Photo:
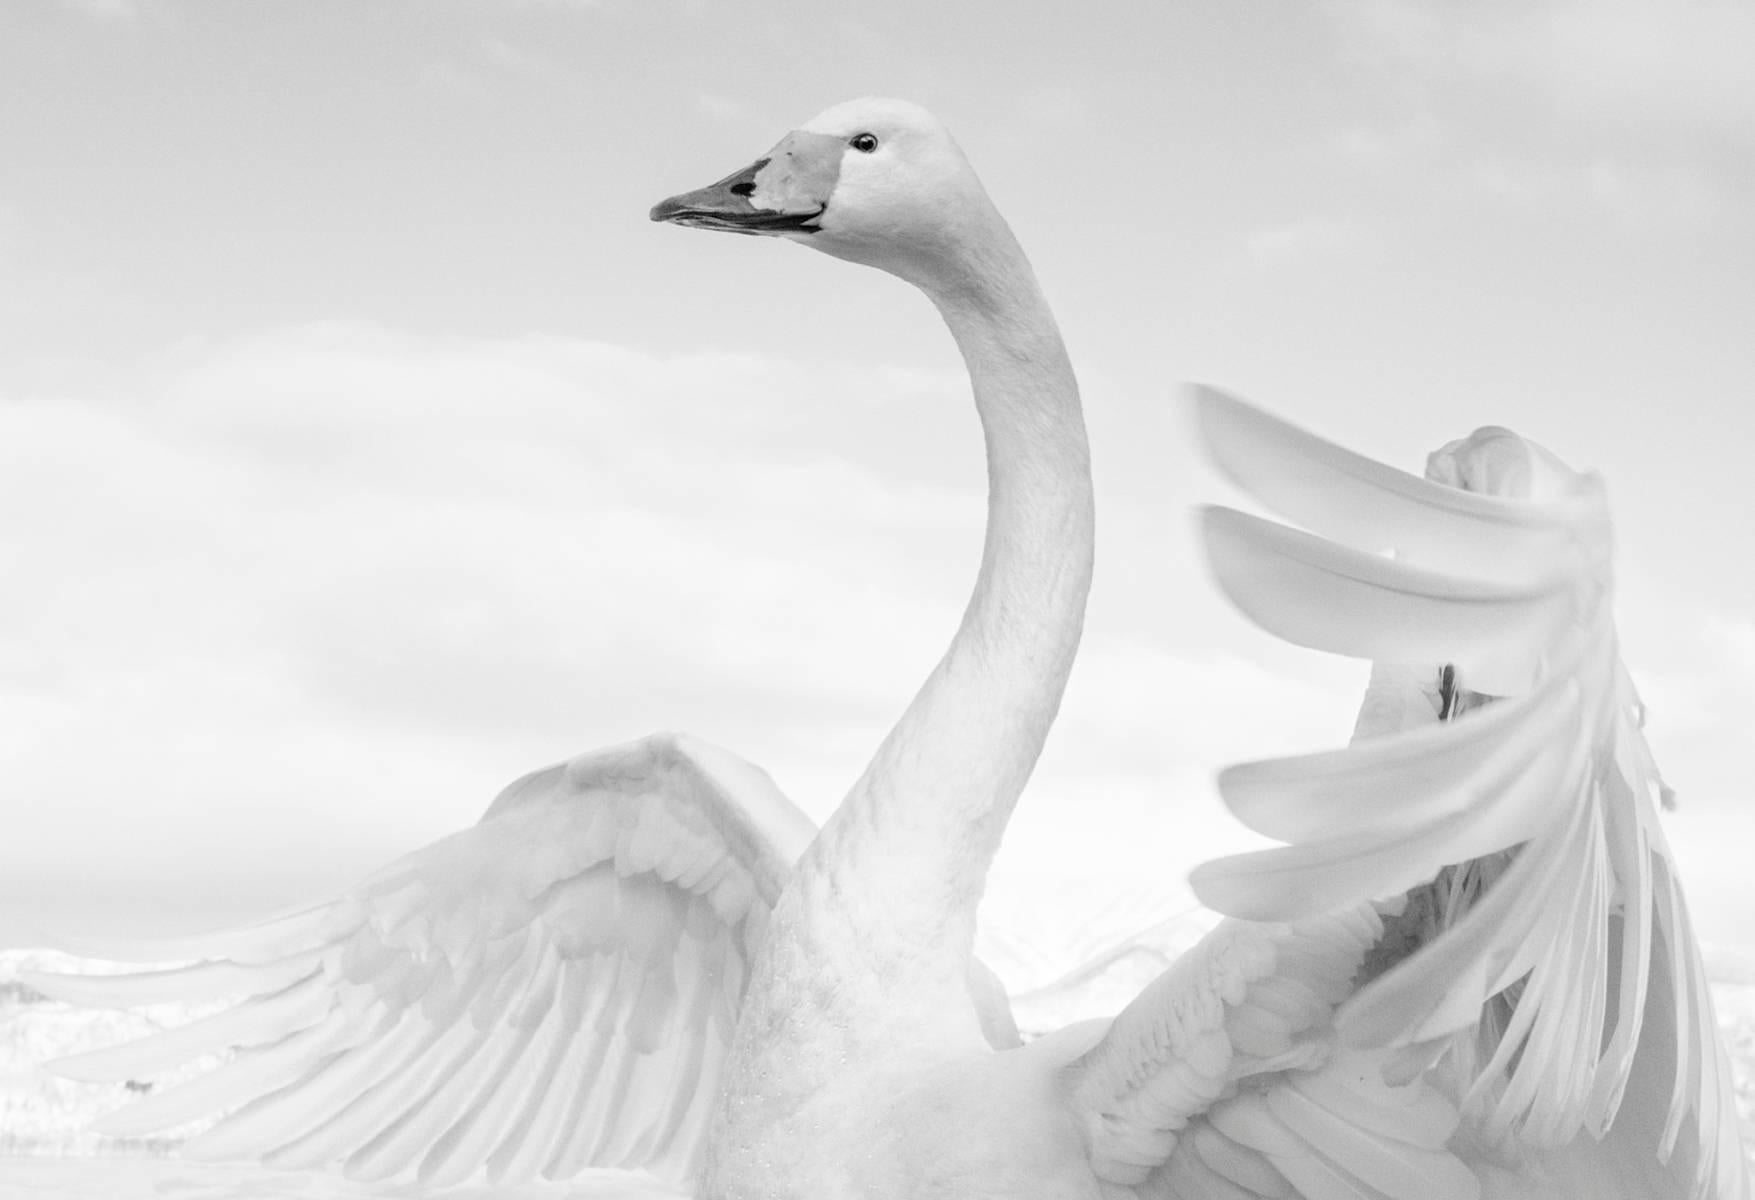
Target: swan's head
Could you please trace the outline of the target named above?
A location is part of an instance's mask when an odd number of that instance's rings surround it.
[[[1587,483],[1583,477],[1546,448],[1503,427],[1491,426],[1479,428],[1469,437],[1450,442],[1428,456],[1426,478],[1466,491],[1512,499],[1550,501],[1576,494]]]
[[[651,210],[651,219],[713,230],[783,237],[846,259],[876,266],[923,285],[937,280],[979,251],[983,232],[1003,227],[966,159],[944,126],[921,107],[901,100],[868,98],[833,106],[790,134],[751,165],[711,185],[664,200]]]

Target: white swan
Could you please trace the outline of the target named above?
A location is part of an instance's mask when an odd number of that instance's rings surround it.
[[[1651,776],[1613,652],[1600,499],[1585,482],[1550,504],[1472,496],[1368,464],[1213,395],[1202,406],[1219,461],[1266,500],[1319,531],[1402,552],[1395,562],[1218,513],[1207,528],[1220,580],[1253,617],[1293,639],[1393,661],[1454,662],[1462,685],[1512,698],[1463,719],[1365,741],[1343,754],[1239,769],[1224,784],[1240,815],[1295,846],[1205,868],[1196,881],[1214,906],[1286,923],[1227,921],[1118,1014],[1008,1049],[981,1015],[997,1008],[970,952],[983,877],[1057,708],[1078,641],[1092,561],[1091,483],[1077,389],[1057,332],[1023,255],[947,133],[917,107],[864,100],[824,112],[748,170],[655,208],[655,219],[786,237],[908,278],[935,301],[966,357],[988,447],[990,523],[974,595],[949,650],[829,823],[816,835],[762,775],[724,752],[681,738],[656,738],[540,771],[507,789],[480,824],[402,860],[339,901],[237,934],[152,950],[206,964],[115,979],[37,978],[45,991],[92,1003],[245,991],[258,997],[189,1028],[63,1064],[79,1076],[136,1077],[212,1047],[249,1046],[217,1073],[122,1111],[109,1127],[142,1130],[229,1110],[190,1150],[381,1177],[412,1167],[423,1181],[568,1175],[586,1164],[643,1166],[717,1197],[1216,1197],[1741,1196],[1742,1181],[1723,1063],[1693,946],[1645,787]],[[1386,666],[1361,721],[1398,705]],[[1456,904],[1427,915],[1433,874],[1478,857],[1439,882]],[[1481,457],[1472,442],[1448,457],[1466,477]],[[1508,1020],[1513,1031],[1496,1054],[1489,1031]],[[1329,595],[1355,608],[1309,607]]]

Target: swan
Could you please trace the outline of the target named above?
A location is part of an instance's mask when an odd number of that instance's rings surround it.
[[[1651,804],[1656,781],[1612,635],[1605,510],[1599,485],[1502,430],[1446,447],[1424,481],[1350,454],[1217,392],[1197,393],[1200,432],[1220,469],[1308,533],[1220,508],[1202,518],[1214,577],[1246,615],[1280,637],[1377,662],[1351,748],[1229,770],[1220,788],[1236,815],[1286,846],[1205,864],[1193,883],[1224,921],[1112,1018],[1083,1021],[1022,1045],[1006,1027],[1003,992],[972,956],[976,908],[1003,832],[1052,723],[1077,649],[1093,563],[1093,489],[1077,384],[1053,319],[1022,251],[947,131],[917,106],[871,98],[827,109],[743,171],[654,207],[655,221],[787,239],[900,276],[932,299],[964,356],[985,438],[990,514],[973,595],[946,652],[821,831],[749,763],[694,738],[663,734],[533,772],[501,792],[480,823],[395,862],[341,898],[239,931],[149,946],[139,954],[194,964],[111,976],[32,976],[43,992],[83,1004],[247,995],[195,1024],[58,1063],[74,1078],[141,1078],[214,1049],[242,1048],[218,1070],[117,1112],[105,1127],[134,1134],[224,1113],[186,1152],[427,1183],[569,1177],[585,1166],[640,1167],[713,1198],[992,1197],[1032,1200],[1743,1196],[1727,1069],[1675,873]]]

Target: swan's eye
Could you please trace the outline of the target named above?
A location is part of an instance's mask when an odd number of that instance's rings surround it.
[[[849,144],[855,149],[863,153],[869,154],[875,152],[879,144],[878,138],[873,134],[868,132],[858,134],[852,137]]]

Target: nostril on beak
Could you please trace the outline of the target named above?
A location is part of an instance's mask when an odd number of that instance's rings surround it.
[[[743,197],[750,197],[755,189],[755,185],[753,181],[745,181],[732,185],[729,189],[731,194]]]

